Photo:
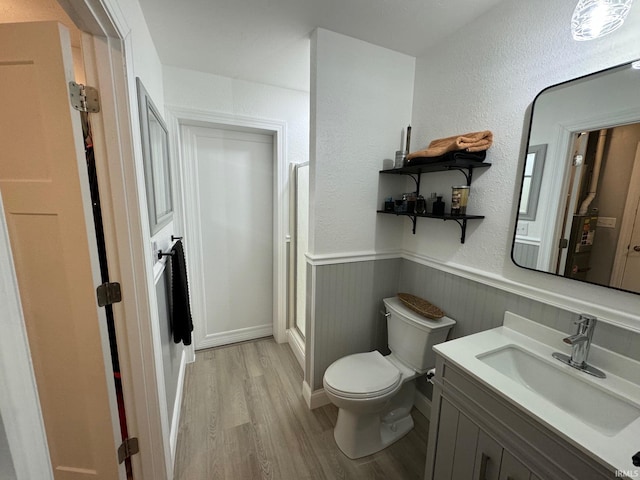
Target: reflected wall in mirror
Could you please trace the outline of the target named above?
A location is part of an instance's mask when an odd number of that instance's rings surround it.
[[[517,266],[640,294],[640,72],[628,64],[566,82],[543,90],[534,101],[512,253],[512,259]],[[546,156],[539,153],[546,145]]]
[[[167,129],[161,116],[139,78],[136,78],[137,86],[144,165],[145,181],[150,228],[150,232],[152,236],[172,220],[173,209],[169,155],[168,136]]]
[[[519,209],[519,218],[522,220],[534,221],[536,217],[539,195],[546,152],[546,145],[535,145],[528,148],[521,190],[521,199]]]

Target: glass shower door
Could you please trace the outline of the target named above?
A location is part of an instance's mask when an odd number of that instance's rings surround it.
[[[308,230],[309,226],[308,222],[309,202],[309,167],[308,162],[296,166],[295,171],[295,181],[296,185],[295,192],[295,293],[295,326],[302,336],[305,337],[306,299],[306,274],[307,266],[306,255],[308,248]]]

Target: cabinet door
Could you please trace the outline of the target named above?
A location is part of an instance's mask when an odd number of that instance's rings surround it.
[[[491,437],[481,430],[480,430],[478,438],[474,467],[473,480],[499,480],[500,476],[500,470],[503,452],[503,448]]]
[[[520,462],[507,451],[504,449],[501,463],[499,480],[530,480],[530,471]]]
[[[459,417],[456,438],[453,466],[452,479],[459,480],[473,480],[474,463],[476,456],[476,451],[478,440],[479,428],[463,414],[460,414]]]
[[[443,398],[441,402],[440,415],[438,423],[438,432],[435,456],[434,479],[441,480],[448,480],[452,479],[453,462],[455,451],[457,428],[458,426],[459,412],[453,405]]]

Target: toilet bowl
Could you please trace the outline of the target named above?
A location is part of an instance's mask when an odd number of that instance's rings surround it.
[[[334,434],[335,441],[343,453],[353,459],[369,455],[381,450],[403,437],[413,428],[413,420],[410,413],[415,397],[415,378],[424,373],[435,364],[435,356],[432,350],[433,345],[445,341],[448,333],[456,321],[446,317],[436,320],[430,320],[410,310],[396,297],[383,299],[387,313],[390,355],[384,356],[377,351],[349,355],[335,361],[326,370],[323,379],[324,388],[329,400],[339,408]]]

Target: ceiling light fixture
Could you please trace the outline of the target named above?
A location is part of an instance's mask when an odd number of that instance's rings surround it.
[[[633,0],[579,0],[572,17],[571,24],[572,33],[574,40],[581,41],[594,39],[608,34],[621,27],[631,7]]]

